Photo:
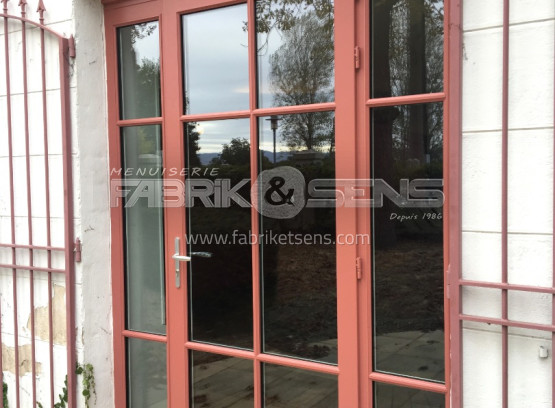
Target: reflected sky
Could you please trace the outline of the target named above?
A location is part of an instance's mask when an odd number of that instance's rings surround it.
[[[154,22],[150,23],[145,23],[145,27],[144,31],[145,35],[141,38],[136,38],[134,45],[134,49],[137,57],[136,61],[139,65],[143,59],[147,59],[153,61],[159,61],[159,41],[158,24]]]
[[[184,79],[186,114],[196,114],[249,110],[249,88],[247,10],[246,3],[184,15],[182,19],[184,63]],[[320,41],[322,32],[318,25],[324,26],[329,21],[329,16],[317,17],[314,6],[303,3],[288,10],[297,23],[287,31],[305,30],[309,39],[292,47],[308,45],[310,49],[306,53],[310,61],[303,65],[309,70],[315,70],[321,76],[329,77],[333,87],[333,43],[328,44],[329,39]],[[271,56],[282,50],[289,35],[278,24],[266,33],[258,33],[257,55],[258,63],[259,87],[258,91],[260,106],[286,105],[312,103],[334,100],[322,95],[329,93],[328,87],[311,90],[316,95],[293,103],[277,101],[271,73]],[[213,143],[203,146],[199,154],[221,152],[221,145],[231,138],[242,136],[236,125],[222,124],[225,122],[211,122],[206,124],[199,123],[202,132],[209,132]],[[304,71],[294,75],[293,94],[307,92],[297,82]],[[285,151],[289,148],[281,143],[278,128],[278,151]],[[332,64],[319,64],[320,59],[328,60],[330,49]],[[273,150],[273,146],[264,146],[262,150]],[[323,54],[324,56],[310,63],[314,57]],[[313,16],[308,24],[305,19]],[[272,5],[273,9],[280,6]],[[262,15],[258,18],[268,18]]]
[[[188,100],[187,113],[192,114],[244,110],[249,108],[248,53],[248,35],[244,27],[244,23],[247,19],[247,9],[246,4],[242,4],[223,8],[185,15],[182,20],[184,56],[184,82],[185,90]]]

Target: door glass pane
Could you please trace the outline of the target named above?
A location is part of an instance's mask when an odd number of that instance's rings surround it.
[[[330,363],[337,363],[336,284],[335,208],[315,208],[305,204],[305,191],[309,182],[315,179],[329,179],[333,184],[335,175],[334,132],[334,114],[329,112],[259,118],[260,167],[263,172],[259,175],[260,201],[260,231],[263,235],[260,241],[261,253],[264,351]]]
[[[254,384],[253,361],[200,352],[191,351],[192,381],[191,408],[219,407],[254,408]]]
[[[263,364],[264,378],[264,407],[269,408],[294,407],[311,408],[331,408],[338,407],[338,386],[337,377],[331,375],[274,365],[268,364]]]
[[[334,1],[320,1],[301,0],[293,2],[257,1],[257,39],[259,102],[260,107],[287,106],[330,102],[334,100]]]
[[[120,94],[120,113],[122,119],[129,119],[151,117],[157,117],[161,115],[160,104],[160,59],[158,22],[150,22],[119,28],[118,30],[119,52]]]
[[[166,359],[166,344],[130,338],[127,341],[128,353],[127,372],[128,384],[128,404],[129,408],[163,408],[167,406],[167,382]]]
[[[190,123],[186,124],[188,189],[188,250],[192,257],[189,267],[190,274],[191,336],[193,340],[252,349],[252,249],[250,245],[251,212],[250,207],[250,133],[249,119],[230,120]]]
[[[372,96],[376,98],[436,92],[441,92],[443,88],[443,31],[444,5],[442,0],[371,0],[372,74]]]
[[[372,117],[373,137],[372,153],[374,186],[373,195],[375,202],[383,195],[383,206],[375,205],[373,212],[373,281],[375,369],[385,372],[440,381],[444,381],[443,246],[443,145],[442,124],[443,112],[441,103],[389,107],[374,109]]]
[[[244,110],[249,108],[248,53],[248,36],[246,28],[247,16],[247,4],[242,4],[182,16],[184,72],[185,113],[190,114]]]
[[[136,331],[165,334],[165,294],[163,210],[161,201],[162,181],[161,177],[162,159],[161,126],[125,127],[122,132],[123,178],[127,192],[124,199],[126,287],[127,321],[127,329]]]
[[[445,395],[420,390],[395,386],[387,384],[375,383],[374,386],[374,408],[445,408]]]

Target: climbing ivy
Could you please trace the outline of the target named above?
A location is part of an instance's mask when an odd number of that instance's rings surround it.
[[[68,399],[67,378],[67,374],[64,381],[64,386],[62,390],[62,394],[59,394],[59,402],[55,403],[53,407],[54,408],[66,408],[67,406]],[[37,404],[38,408],[44,408],[42,404],[38,401]]]
[[[5,408],[9,408],[8,405],[8,386],[6,382],[3,382],[3,407]]]
[[[89,402],[92,395],[94,394],[96,400],[95,382],[94,373],[94,368],[92,364],[86,363],[81,365],[77,362],[76,374],[83,376],[82,381],[83,389],[82,394],[85,399],[85,404],[86,408],[89,408]]]
[[[92,395],[96,397],[94,373],[94,369],[92,365],[87,363],[80,365],[82,364],[77,363],[75,373],[83,376],[82,381],[83,389],[82,394],[85,399],[85,404],[86,408],[90,408],[89,402]],[[64,386],[60,395],[59,393],[59,402],[55,403],[53,408],[66,408],[68,400],[67,374],[64,381]],[[7,386],[4,382],[4,407],[7,407],[7,402],[6,398],[7,392]],[[44,408],[40,402],[37,402],[38,408]]]

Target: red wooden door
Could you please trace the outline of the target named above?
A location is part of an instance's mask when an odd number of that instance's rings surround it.
[[[106,2],[108,81],[111,94],[110,127],[113,210],[113,271],[117,406],[317,407],[396,406],[424,401],[425,406],[449,406],[449,362],[445,338],[444,255],[443,172],[443,102],[445,98],[443,60],[443,6],[437,2],[389,2],[397,8],[380,9],[380,2],[330,1],[308,2],[166,0],[145,2]],[[415,290],[413,272],[422,275],[422,291]],[[413,39],[424,33],[433,46]],[[387,205],[375,206],[381,191]],[[435,69],[422,68],[431,57]],[[384,40],[384,32],[401,37]]]
[[[355,291],[357,283],[354,245],[335,245],[336,234],[354,234],[354,209],[310,206],[304,192],[314,179],[354,178],[354,71],[351,46],[334,50],[334,37],[354,42],[353,5],[338,8],[310,5],[283,9],[277,18],[274,8],[255,10],[255,2],[166,1],[141,3],[126,7],[113,4],[106,10],[110,82],[112,93],[112,167],[126,170],[112,174],[112,190],[120,200],[114,208],[114,284],[118,406],[200,406],[206,402],[222,406],[271,406],[277,404],[316,406],[358,405],[356,301]],[[139,186],[142,192],[163,190],[167,201],[161,206],[140,203],[134,196]],[[251,202],[250,191],[258,193],[259,201]],[[266,195],[275,208],[261,202]]]

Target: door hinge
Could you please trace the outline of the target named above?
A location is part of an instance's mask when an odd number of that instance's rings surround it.
[[[73,35],[71,35],[68,42],[69,44],[69,57],[72,58],[76,58],[76,52],[75,39]]]
[[[76,238],[74,245],[74,259],[76,263],[77,263],[81,262],[82,258],[82,247],[81,240],[78,238]]]
[[[354,53],[355,69],[360,69],[361,62],[360,61],[360,48],[359,46],[355,46]]]
[[[356,260],[356,275],[358,280],[361,280],[362,278],[362,262],[360,257],[357,257]]]
[[[451,292],[451,284],[450,267],[450,263],[447,268],[446,277],[446,293],[447,299],[450,299],[451,297],[450,290]]]

